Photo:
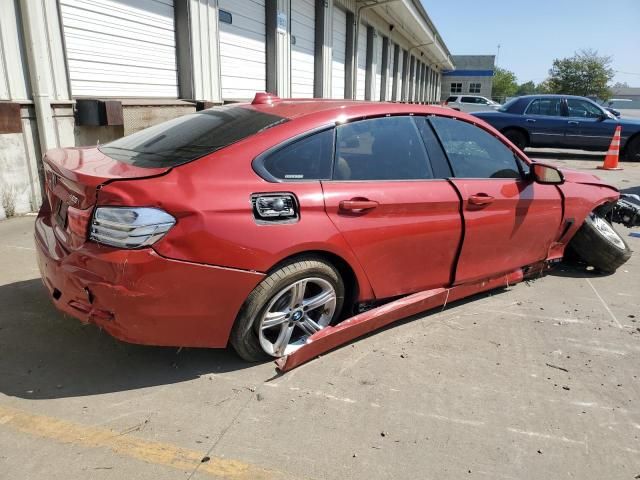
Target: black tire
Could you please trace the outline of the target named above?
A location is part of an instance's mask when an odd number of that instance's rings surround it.
[[[503,132],[504,136],[508,139],[521,150],[524,150],[528,145],[528,139],[526,134],[520,130],[514,129],[508,129]]]
[[[308,277],[319,277],[330,283],[336,292],[336,308],[330,323],[334,323],[340,316],[344,302],[345,289],[343,281],[337,269],[331,264],[315,257],[300,257],[284,264],[267,276],[249,295],[237,317],[230,336],[230,342],[239,356],[246,361],[255,362],[274,358],[265,352],[261,346],[258,333],[259,322],[262,315],[272,298],[289,285]]]
[[[636,135],[634,138],[630,139],[625,147],[624,155],[624,159],[627,161],[640,162],[640,135]]]
[[[625,241],[605,219],[595,213],[591,213],[585,220],[581,227],[570,242],[570,246],[577,255],[585,262],[599,271],[605,273],[613,273],[622,265],[628,261],[631,256],[631,250]],[[610,238],[605,235],[596,225],[601,221],[605,222],[617,236],[619,240],[619,244],[617,244]]]

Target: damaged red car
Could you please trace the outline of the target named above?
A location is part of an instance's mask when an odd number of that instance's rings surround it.
[[[416,311],[519,280],[562,257],[568,245],[597,269],[612,273],[630,257],[630,248],[610,224],[620,193],[594,176],[533,162],[503,136],[480,119],[447,109],[419,105],[323,100],[282,100],[267,94],[258,94],[252,103],[213,108],[181,117],[97,147],[56,149],[45,155],[46,197],[34,227],[41,276],[57,308],[81,321],[93,323],[122,341],[153,345],[225,348],[230,342],[241,357],[249,361],[294,355],[309,346],[308,357]]]

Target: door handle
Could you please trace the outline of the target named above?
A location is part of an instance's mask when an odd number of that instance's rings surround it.
[[[486,205],[492,203],[495,199],[495,198],[484,193],[480,193],[473,195],[469,196],[468,202],[473,205]]]
[[[534,119],[528,118],[527,117],[526,122],[530,123],[534,123],[537,121]]]
[[[567,121],[568,125],[577,126],[579,125],[579,122],[577,121]]]
[[[368,210],[376,208],[380,204],[376,201],[365,199],[353,199],[349,200],[344,200],[339,202],[339,208],[342,210],[359,212],[360,211]]]

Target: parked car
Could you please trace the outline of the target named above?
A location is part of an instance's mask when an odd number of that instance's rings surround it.
[[[500,108],[502,105],[484,97],[476,95],[454,95],[447,98],[443,105],[458,111],[468,112],[485,111]]]
[[[484,120],[502,133],[521,149],[528,147],[543,147],[577,149],[595,151],[607,151],[617,126],[621,126],[621,151],[623,158],[632,161],[640,161],[640,120],[620,119],[589,99],[583,97],[563,95],[529,95],[512,99],[496,111],[474,113],[475,116]]]
[[[223,348],[230,342],[245,360],[285,356],[304,344],[310,335],[351,315],[361,307],[416,292],[451,286],[480,285],[504,273],[560,258],[570,241],[592,265],[611,273],[629,258],[629,248],[604,217],[619,197],[618,191],[592,175],[532,162],[496,130],[477,118],[448,109],[416,105],[342,101],[284,100],[258,93],[253,103],[219,107],[181,117],[100,146],[54,149],[44,155],[45,198],[34,227],[40,273],[56,307],[69,315],[97,325],[118,339],[140,344]]]

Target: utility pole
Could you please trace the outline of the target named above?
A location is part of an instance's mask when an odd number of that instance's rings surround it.
[[[497,47],[497,53],[495,62],[495,66],[498,67],[499,57],[501,45],[502,44],[498,44]]]

